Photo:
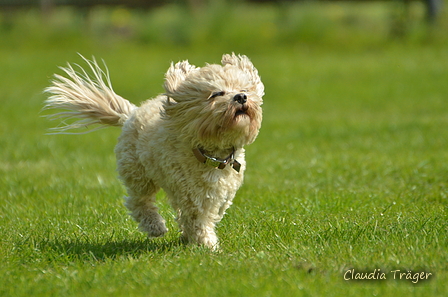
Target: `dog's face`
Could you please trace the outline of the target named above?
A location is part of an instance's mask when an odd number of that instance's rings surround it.
[[[201,146],[205,148],[218,148],[241,147],[254,141],[261,126],[262,114],[261,107],[264,88],[256,69],[246,56],[237,56],[233,54],[223,56],[221,65],[210,65],[200,68],[194,66],[185,61],[172,65],[167,72],[165,84],[166,94],[169,98],[165,105],[165,118],[170,120],[177,129],[180,137],[184,137],[192,141],[192,146]]]

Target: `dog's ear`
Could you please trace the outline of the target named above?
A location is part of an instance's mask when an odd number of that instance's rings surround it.
[[[192,65],[186,60],[175,64],[171,63],[171,65],[165,75],[165,80],[164,87],[167,93],[167,95],[171,97],[170,93],[171,94],[175,93],[180,84],[184,81],[189,73],[197,68],[196,66]]]
[[[239,68],[243,71],[249,74],[255,87],[257,95],[261,98],[264,94],[264,86],[259,75],[257,70],[253,64],[247,56],[243,55],[236,55],[234,53],[230,54],[226,54],[222,56],[222,60],[221,62],[224,66],[228,64],[235,66]]]

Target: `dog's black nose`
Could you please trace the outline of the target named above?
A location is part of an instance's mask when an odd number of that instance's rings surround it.
[[[233,99],[238,102],[238,103],[243,104],[247,102],[247,98],[246,94],[242,93],[238,93],[240,94],[236,94]]]

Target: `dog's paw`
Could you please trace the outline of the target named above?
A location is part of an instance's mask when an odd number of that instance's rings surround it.
[[[216,234],[211,234],[200,236],[189,236],[184,232],[183,232],[181,237],[181,241],[185,243],[194,244],[207,247],[213,251],[220,251],[220,248],[218,240]]]
[[[148,237],[160,237],[164,235],[168,230],[166,226],[164,221],[156,221],[147,219],[143,219],[140,223],[139,225],[139,229],[144,232],[148,234]]]
[[[209,248],[214,251],[218,251],[220,247],[219,246],[218,238],[214,234],[210,236],[206,236],[202,238],[199,238],[199,244],[200,244]]]

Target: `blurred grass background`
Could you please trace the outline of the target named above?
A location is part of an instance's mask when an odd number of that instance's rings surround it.
[[[95,6],[90,9],[63,6],[44,12],[36,7],[0,11],[0,192],[0,253],[1,265],[0,296],[121,296],[165,295],[192,296],[291,296],[392,295],[446,296],[448,252],[447,224],[448,186],[448,104],[448,18],[444,10],[432,24],[427,21],[423,2],[334,2],[286,2],[257,4],[243,1],[211,1],[195,9],[180,0],[146,10],[115,6]],[[137,230],[122,204],[123,189],[116,177],[113,149],[120,131],[112,128],[81,136],[45,136],[46,129],[55,125],[40,117],[45,88],[58,66],[67,62],[82,63],[77,53],[106,60],[116,93],[136,103],[162,92],[163,76],[170,62],[187,59],[194,64],[219,63],[221,55],[232,51],[248,55],[258,69],[266,86],[263,127],[256,142],[247,148],[248,169],[244,184],[218,230],[224,252],[215,255],[199,248],[179,246],[173,212],[164,202],[163,192],[159,195],[161,212],[167,219],[170,231],[164,239],[149,240]],[[380,269],[426,270],[435,274],[435,278],[416,286],[404,281],[348,283],[342,280],[342,272],[349,267],[367,270]]]
[[[179,1],[150,9],[130,9],[125,6],[95,6],[79,9],[59,5],[43,14],[37,7],[19,10],[4,10],[1,15],[2,35],[1,46],[47,46],[51,43],[57,43],[59,47],[82,43],[110,46],[124,42],[131,42],[142,45],[209,47],[235,47],[239,50],[261,49],[261,47],[318,45],[336,47],[340,49],[374,47],[380,47],[396,41],[418,44],[446,44],[448,37],[444,33],[448,23],[446,13],[442,10],[434,22],[426,22],[427,9],[423,1],[368,1],[354,2],[332,1],[328,2],[308,1],[275,1],[258,4],[242,1],[214,0],[216,1],[196,1],[204,4],[195,6]]]

